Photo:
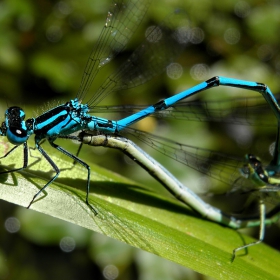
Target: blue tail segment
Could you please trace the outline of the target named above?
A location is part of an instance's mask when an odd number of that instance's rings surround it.
[[[28,163],[28,155],[27,140],[30,135],[35,134],[35,143],[36,147],[39,151],[55,170],[56,174],[34,197],[28,207],[29,207],[38,195],[52,182],[59,176],[60,170],[39,144],[42,140],[47,139],[51,146],[83,165],[88,170],[87,193],[86,202],[89,206],[88,200],[90,179],[90,169],[87,164],[75,156],[53,142],[59,137],[69,135],[75,132],[85,130],[98,131],[102,133],[117,134],[127,127],[152,114],[158,111],[166,109],[180,101],[199,92],[218,86],[224,86],[240,88],[260,92],[263,96],[275,114],[278,119],[280,110],[277,101],[270,90],[266,85],[260,83],[240,80],[223,77],[214,77],[210,79],[182,92],[159,102],[125,118],[117,121],[92,116],[88,114],[89,109],[87,104],[80,104],[77,99],[72,100],[54,108],[48,111],[41,116],[24,121],[25,113],[20,107],[12,107],[7,110],[5,114],[6,118],[1,127],[0,134],[7,137],[11,143],[17,145],[3,157],[7,156],[21,144],[24,144],[24,163],[23,167],[3,172],[4,173],[18,171],[27,167]],[[272,164],[279,161],[279,149],[275,152]],[[92,208],[95,213],[96,211]]]
[[[266,85],[260,83],[240,80],[231,78],[221,77],[217,76],[212,78],[193,87],[166,99],[159,102],[139,112],[121,120],[117,121],[117,126],[115,132],[120,132],[124,128],[150,115],[159,111],[164,110],[172,106],[178,102],[199,92],[209,89],[213,87],[222,86],[241,88],[254,91],[261,93],[274,113],[277,119],[280,120],[280,111],[279,104],[270,90]],[[103,132],[114,132],[112,129]]]
[[[25,113],[20,107],[10,107],[5,114],[5,119],[0,128],[0,135],[5,137],[16,146],[1,158],[6,157],[23,143],[24,157],[22,167],[4,172],[5,173],[22,170],[28,166],[28,151],[27,140],[31,135],[35,135],[35,146],[55,171],[55,175],[34,197],[29,206],[43,190],[59,176],[60,170],[51,158],[41,146],[42,141],[47,140],[53,148],[68,156],[86,168],[88,172],[86,188],[87,192],[86,202],[89,206],[90,169],[88,165],[76,156],[54,143],[57,138],[69,135],[75,132],[86,130],[109,134],[117,134],[127,127],[152,114],[165,110],[180,101],[199,92],[218,86],[224,86],[240,88],[260,92],[280,122],[279,106],[270,89],[265,85],[258,83],[222,77],[215,77],[146,108],[121,120],[111,120],[90,115],[91,109],[109,94],[115,91],[131,88],[144,83],[160,73],[175,59],[190,42],[192,26],[187,16],[183,11],[175,12],[166,18],[161,25],[152,28],[148,33],[145,40],[119,69],[107,78],[98,90],[89,98],[88,102],[82,103],[82,99],[86,96],[90,87],[101,67],[110,62],[116,54],[123,50],[132,34],[133,34],[143,18],[147,10],[149,1],[129,0],[125,2],[121,0],[114,0],[110,9],[103,29],[99,37],[98,41],[87,62],[79,90],[76,98],[49,110],[38,117],[25,120]],[[278,152],[274,159],[275,162],[279,162]],[[116,35],[112,37],[112,29]]]

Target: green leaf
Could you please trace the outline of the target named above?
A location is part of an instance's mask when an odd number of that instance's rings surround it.
[[[235,261],[231,263],[232,249],[252,241],[250,237],[244,236],[233,230],[203,219],[194,213],[186,206],[172,198],[158,194],[160,190],[155,191],[114,174],[97,166],[92,165],[90,198],[90,202],[99,213],[96,217],[85,203],[86,170],[77,165],[73,167],[72,162],[52,155],[53,159],[63,171],[55,182],[49,186],[31,206],[32,209],[95,231],[124,242],[133,246],[150,252],[217,279],[279,279],[279,266],[280,256],[279,252],[264,244],[257,245],[249,248],[247,253],[242,251],[238,253]],[[0,194],[1,199],[26,207],[38,191],[53,175],[47,162],[31,156],[30,166],[27,170],[15,173],[1,175]],[[20,148],[7,157],[10,163],[9,169],[14,167],[13,163],[23,164],[17,160],[22,157]],[[9,148],[6,143],[1,146],[5,150]]]

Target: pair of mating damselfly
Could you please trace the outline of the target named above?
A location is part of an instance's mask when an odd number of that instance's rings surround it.
[[[96,210],[89,202],[90,174],[90,167],[76,155],[69,152],[54,142],[58,138],[64,138],[77,139],[81,142],[96,146],[106,146],[121,149],[148,171],[179,199],[193,208],[209,219],[234,228],[259,224],[261,229],[258,244],[263,239],[265,223],[273,221],[265,218],[264,194],[273,193],[278,189],[277,184],[273,180],[278,171],[279,164],[278,147],[278,137],[273,159],[270,165],[264,169],[259,161],[253,156],[248,156],[248,164],[244,167],[242,162],[222,154],[181,144],[132,129],[131,125],[151,115],[159,115],[168,112],[171,117],[181,111],[175,109],[186,105],[183,100],[199,92],[218,86],[236,87],[260,92],[279,122],[279,106],[270,89],[263,84],[222,77],[215,77],[166,99],[144,108],[118,121],[97,117],[90,114],[105,108],[95,106],[111,92],[127,89],[140,85],[161,72],[181,53],[190,42],[192,27],[185,13],[177,10],[160,25],[152,28],[147,32],[145,40],[115,73],[110,75],[86,103],[81,103],[86,96],[92,83],[100,69],[108,63],[119,53],[124,49],[127,43],[146,13],[149,1],[130,0],[125,2],[121,1],[114,1],[108,13],[106,21],[98,40],[88,60],[79,90],[76,98],[47,111],[38,117],[25,120],[25,113],[21,108],[16,106],[8,108],[5,113],[5,119],[0,129],[0,135],[5,137],[16,146],[2,157],[6,157],[22,144],[24,153],[23,166],[19,168],[2,172],[7,173],[22,170],[28,166],[28,151],[27,140],[31,135],[35,135],[35,146],[55,171],[55,176],[41,189],[34,196],[28,207],[32,204],[39,194],[43,191],[59,176],[60,170],[40,144],[47,139],[51,146],[66,155],[86,168],[88,172],[86,188],[86,203],[96,215]],[[249,189],[260,193],[260,222],[238,220],[205,203],[191,191],[185,187],[165,169],[129,140],[117,137],[121,132],[133,135],[172,158],[187,165],[232,185],[240,175],[240,169],[244,176],[252,178],[236,181],[241,186],[250,185]],[[137,108],[123,106],[105,107],[108,112],[116,110],[126,111]],[[227,174],[223,171],[225,165],[232,165],[232,174]],[[212,174],[212,164],[220,166],[221,170]],[[254,244],[254,243],[234,249],[234,257],[236,251]],[[81,132],[78,137],[72,135],[76,132]],[[123,149],[124,142],[129,149]],[[206,158],[209,164],[204,164]]]

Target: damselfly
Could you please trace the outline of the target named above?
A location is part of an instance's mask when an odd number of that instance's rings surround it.
[[[121,1],[114,1],[108,13],[105,25],[93,50],[88,60],[79,90],[76,98],[54,108],[35,118],[25,119],[25,112],[20,107],[11,107],[6,110],[5,119],[1,126],[0,135],[5,136],[15,147],[2,157],[6,157],[23,143],[24,162],[22,167],[2,172],[7,173],[22,170],[28,166],[28,151],[27,140],[31,135],[35,134],[35,146],[52,167],[56,174],[42,189],[35,194],[28,208],[41,192],[58,177],[60,170],[40,144],[47,139],[52,147],[78,162],[88,170],[86,203],[95,211],[88,201],[90,178],[90,168],[85,162],[55,143],[56,138],[67,136],[78,131],[86,130],[109,134],[118,134],[129,126],[150,115],[167,109],[185,98],[207,89],[221,85],[246,89],[260,92],[263,96],[279,121],[279,106],[271,91],[264,84],[221,77],[216,77],[141,110],[121,120],[115,121],[90,115],[96,108],[96,105],[111,92],[126,89],[140,85],[161,72],[190,42],[189,37],[191,33],[192,27],[184,12],[177,11],[165,20],[162,25],[152,28],[148,33],[145,41],[120,68],[106,79],[102,85],[89,99],[85,104],[81,103],[87,94],[92,83],[100,69],[114,58],[117,54],[123,50],[129,39],[143,18],[148,7],[148,1],[142,1],[130,0],[125,3]]]
[[[247,155],[246,159],[236,157],[218,152],[179,143],[168,139],[126,127],[125,131],[128,136],[137,135],[137,138],[158,151],[200,172],[208,175],[229,185],[235,191],[239,191],[246,192],[258,199],[260,216],[245,216],[241,217],[226,214],[220,210],[206,203],[192,191],[184,185],[160,164],[146,153],[138,146],[128,139],[123,137],[104,135],[94,135],[93,133],[83,132],[76,136],[69,135],[65,138],[74,139],[92,146],[101,146],[120,150],[148,172],[178,199],[208,219],[235,229],[246,227],[252,227],[260,225],[259,239],[255,242],[244,245],[233,250],[233,261],[237,251],[262,242],[265,234],[265,225],[276,222],[280,217],[279,207],[274,207],[271,212],[266,213],[266,203],[268,198],[272,203],[280,201],[278,193],[280,180],[276,178],[277,172],[270,171],[277,166],[270,165],[264,168],[261,163],[257,158],[252,155]]]

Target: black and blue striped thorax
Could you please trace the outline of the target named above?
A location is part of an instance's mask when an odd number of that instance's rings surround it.
[[[85,128],[87,123],[91,120],[91,116],[87,114],[89,110],[87,104],[81,104],[77,99],[73,99],[48,111],[34,119],[33,133],[41,139],[45,138],[54,137],[61,135],[68,135],[72,133]]]
[[[68,135],[76,131],[86,128],[86,125],[92,120],[91,116],[87,114],[89,106],[79,103],[78,99],[74,99],[56,107],[35,118],[30,118],[25,121],[25,112],[19,107],[14,106],[7,109],[5,115],[5,120],[2,124],[0,130],[0,135],[7,136],[8,140],[15,145],[19,145],[27,141],[32,134],[36,135],[37,141],[46,138],[55,137],[59,135]]]

